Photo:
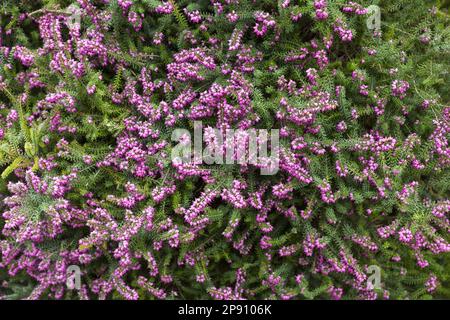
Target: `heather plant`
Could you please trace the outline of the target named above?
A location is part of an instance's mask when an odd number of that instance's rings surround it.
[[[450,299],[450,160],[449,51],[448,2],[420,0],[376,1],[286,0],[166,0],[3,0],[0,9],[0,297],[6,299]],[[262,158],[249,162],[180,161],[172,157],[176,148],[191,146],[190,135],[201,121],[202,148],[211,153],[250,145],[252,130],[277,131],[280,145],[268,144],[269,151],[278,155],[277,170],[269,174],[260,174],[270,164]],[[227,141],[218,140],[215,134],[238,129],[240,134]]]

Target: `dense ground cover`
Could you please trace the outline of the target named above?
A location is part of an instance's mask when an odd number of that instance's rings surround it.
[[[449,51],[448,4],[444,1],[409,0],[381,1],[167,0],[3,0],[0,6],[0,258],[0,294],[1,298],[64,299],[427,299],[450,298],[449,216],[450,210],[450,160]],[[170,158],[178,142],[171,139],[178,128],[194,132],[194,121],[203,122],[205,148],[211,151],[224,150],[213,130],[241,129],[236,145],[248,145],[250,129],[279,130],[279,172],[262,176],[266,162],[223,164],[177,162]],[[81,288],[68,288],[67,274],[74,266],[80,270]]]

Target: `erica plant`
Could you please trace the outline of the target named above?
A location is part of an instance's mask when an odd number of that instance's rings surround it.
[[[9,299],[450,299],[450,165],[449,44],[448,9],[438,1],[416,0],[380,1],[168,0],[4,0],[0,9],[0,298]],[[196,140],[202,152],[189,158],[174,158],[175,151],[192,151]],[[266,155],[251,154],[252,142],[267,146]],[[192,138],[200,122],[200,141]],[[71,286],[72,269],[79,281]]]

